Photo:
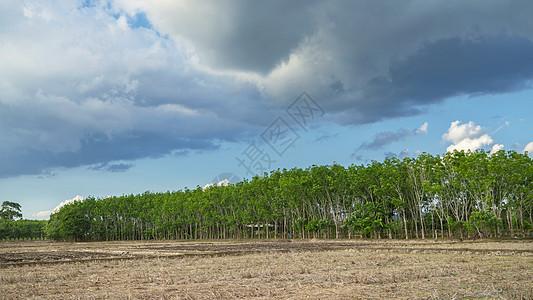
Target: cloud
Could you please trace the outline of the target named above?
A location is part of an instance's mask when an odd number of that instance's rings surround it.
[[[491,133],[496,133],[505,127],[509,126],[510,124],[510,122],[509,121],[505,121],[503,125],[500,126]]]
[[[423,124],[413,132],[416,134],[426,134],[428,131],[428,123],[426,122]]]
[[[474,122],[470,121],[469,123],[461,125],[459,120],[458,120],[451,123],[450,127],[447,132],[442,136],[444,140],[450,141],[454,143],[458,143],[467,138],[476,137],[480,136],[484,133],[484,129],[478,125],[476,126]]]
[[[402,159],[408,156],[409,156],[409,148],[408,150],[407,148],[403,150],[398,154],[391,152],[386,152],[385,155],[386,158],[399,157],[397,158]]]
[[[338,137],[339,135],[339,133],[334,133],[336,134],[326,134],[319,137],[314,140],[314,142],[322,142],[330,140]]]
[[[408,129],[400,129],[396,132],[388,131],[380,132],[374,135],[372,142],[366,142],[360,145],[359,149],[365,149],[374,150],[379,149],[386,145],[390,144],[394,142],[402,140],[412,135],[412,131]]]
[[[254,128],[260,128],[269,122],[278,109],[260,101],[261,97],[256,88],[248,83],[239,84],[233,77],[209,75],[193,67],[193,55],[187,45],[169,40],[148,26],[130,27],[126,16],[97,1],[90,6],[77,7],[75,2],[55,1],[3,1],[0,10],[0,20],[9,20],[9,26],[0,26],[0,37],[7,42],[0,45],[0,55],[6,59],[0,60],[0,153],[4,161],[0,166],[0,178],[29,174],[45,174],[58,167],[74,167],[91,165],[112,171],[126,170],[128,166],[116,161],[162,156],[190,150],[218,150],[221,141],[237,141],[251,134]]]
[[[112,164],[108,163],[103,163],[90,167],[90,169],[99,171],[118,172],[124,172],[133,167],[134,165],[135,164],[127,163],[116,163]]]
[[[533,57],[533,42],[524,38],[501,36],[481,36],[474,39],[448,38],[425,44],[416,52],[404,59],[391,64],[390,71],[387,77],[376,77],[369,81],[365,89],[365,96],[375,99],[381,104],[401,103],[415,105],[421,105],[440,102],[447,98],[460,95],[496,94],[510,92],[530,88],[533,71],[523,67],[524,62],[527,66]],[[410,113],[406,105],[402,105],[405,112]],[[400,111],[392,113],[403,113]]]
[[[52,213],[54,213],[58,212],[61,208],[62,207],[68,204],[73,203],[76,201],[83,201],[85,197],[78,195],[71,199],[68,199],[62,202],[52,210]]]
[[[487,134],[484,135],[477,138],[466,138],[458,143],[447,147],[447,152],[451,152],[455,150],[461,151],[462,150],[469,150],[474,151],[479,149],[486,145],[490,145],[494,142],[491,137]]]
[[[478,125],[471,121],[462,125],[460,121],[455,121],[451,123],[448,132],[442,135],[443,140],[454,143],[447,147],[447,151],[451,152],[455,150],[461,151],[462,150],[469,150],[474,151],[494,143],[494,141],[490,135],[486,133],[486,129]],[[496,144],[492,149],[502,149],[504,145]]]
[[[52,211],[48,210],[46,211],[40,211],[36,213],[30,214],[29,217],[31,218],[43,220],[49,219],[50,215],[51,215]]]
[[[200,139],[173,138],[152,134],[139,132],[134,135],[114,136],[108,137],[102,134],[95,134],[91,136],[85,136],[81,143],[80,148],[75,151],[63,151],[57,152],[34,149],[26,149],[18,153],[11,153],[6,157],[8,158],[0,167],[0,177],[6,176],[15,176],[21,173],[29,174],[36,173],[40,173],[44,170],[60,166],[65,167],[76,167],[97,164],[93,169],[105,170],[110,171],[126,170],[126,165],[113,163],[102,163],[102,161],[133,160],[147,157],[154,158],[161,157],[172,153],[172,149],[201,149],[206,150],[217,149],[218,145],[206,140]]]
[[[230,185],[230,181],[228,179],[224,179],[218,182],[217,183],[213,182],[210,183],[205,185],[202,189],[204,191],[208,189],[209,188],[217,186],[216,187],[226,186]]]
[[[175,39],[188,41],[195,49],[201,62],[213,69],[247,71],[264,74],[276,67],[283,59],[287,59],[298,46],[302,40],[313,34],[317,27],[312,10],[318,1],[299,0],[290,2],[278,1],[271,1],[260,3],[238,0],[229,1],[223,4],[215,0],[202,1],[162,2],[118,0],[114,3],[132,15],[139,11],[145,11],[148,17],[160,31],[171,36]]]
[[[365,142],[360,145],[359,150],[363,149],[370,150],[374,150],[379,149],[389,144],[399,141],[403,140],[408,137],[415,135],[425,134],[427,133],[428,123],[426,122],[418,128],[413,130],[409,129],[400,129],[395,132],[389,131],[380,132],[374,135],[372,142]]]
[[[502,144],[494,144],[490,152],[490,154],[493,154],[499,151],[504,149],[505,146]]]
[[[327,3],[316,1],[294,1],[289,4],[277,1],[255,2],[236,0],[223,3],[212,1],[172,3],[166,2],[117,0],[115,4],[131,14],[143,11],[158,30],[178,41],[185,41],[194,48],[198,64],[216,74],[230,74],[257,84],[263,94],[272,96],[279,101],[287,101],[304,89],[318,99],[328,99],[324,107],[335,122],[355,124],[374,122],[392,117],[405,116],[421,113],[424,105],[441,102],[452,96],[504,93],[531,87],[530,82],[533,77],[533,46],[529,15],[522,13],[533,8],[533,4],[523,1],[510,4],[501,0],[464,2],[452,1],[434,1],[427,5],[414,0],[394,4],[384,1],[338,1]],[[446,21],[453,17],[454,21],[452,25]]]
[[[525,147],[523,151],[526,152],[528,152],[529,155],[533,154],[533,141],[529,143],[525,146]]]

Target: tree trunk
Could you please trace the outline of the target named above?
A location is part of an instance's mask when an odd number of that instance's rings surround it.
[[[403,218],[405,233],[405,238],[406,240],[410,237],[408,235],[408,231],[406,219],[405,209],[402,214]]]
[[[425,239],[425,234],[424,229],[425,231],[424,224],[424,218],[422,213],[422,209],[420,207],[419,209],[421,221],[421,233],[422,239]]]

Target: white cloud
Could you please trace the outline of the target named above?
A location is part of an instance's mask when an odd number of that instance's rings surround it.
[[[45,220],[49,218],[52,212],[53,211],[48,210],[46,211],[40,211],[36,213],[30,214],[29,217],[32,218],[38,219]]]
[[[46,23],[53,19],[53,14],[51,13],[47,7],[42,6],[38,3],[26,3],[22,8],[24,16],[29,19],[39,18],[43,20]]]
[[[504,149],[505,146],[502,144],[495,144],[494,146],[493,144],[492,150],[491,148],[490,154],[493,154],[499,151]]]
[[[525,152],[527,151],[529,155],[532,155],[533,153],[533,141],[529,143],[525,146],[525,147],[523,151]]]
[[[56,206],[52,212],[55,213],[59,211],[61,207],[62,207],[70,203],[72,203],[76,201],[83,201],[85,197],[78,195],[71,199],[68,199],[62,202],[57,206]]]
[[[460,121],[453,121],[450,126],[447,133],[443,134],[442,138],[446,141],[454,143],[447,148],[447,152],[451,152],[455,150],[461,151],[462,150],[469,150],[474,151],[479,149],[484,146],[493,144],[494,140],[487,134],[485,129],[471,121],[462,125]]]
[[[448,132],[443,135],[443,139],[450,141],[456,144],[463,140],[467,138],[478,137],[484,132],[482,127],[478,125],[476,126],[471,120],[469,123],[461,125],[459,120],[452,122],[448,131]]]
[[[428,122],[423,123],[420,127],[415,130],[415,134],[426,134],[428,131]]]
[[[230,183],[231,182],[227,179],[223,179],[217,183],[213,182],[205,185],[205,186],[201,189],[205,191],[207,189],[215,186],[219,187],[224,186],[228,186]]]
[[[455,150],[461,151],[462,150],[469,150],[474,151],[479,149],[486,145],[490,145],[494,142],[492,138],[487,134],[485,134],[477,138],[466,138],[455,144],[449,146],[447,149],[448,152],[451,152]]]
[[[491,133],[496,133],[502,129],[503,128],[510,125],[510,122],[509,121],[505,121],[503,125],[500,126]]]

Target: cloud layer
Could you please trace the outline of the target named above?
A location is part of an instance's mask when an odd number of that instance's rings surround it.
[[[273,1],[253,2],[242,0],[220,1],[153,1],[131,0],[93,1],[23,1],[7,0],[0,2],[0,153],[0,178],[29,174],[39,174],[53,168],[87,166],[97,170],[117,172],[128,170],[138,158],[165,156],[180,151],[218,149],[221,141],[239,141],[258,128],[262,128],[303,91],[307,91],[326,111],[326,119],[331,122],[355,125],[422,113],[427,105],[438,103],[457,95],[501,94],[530,88],[533,77],[533,23],[528,12],[533,10],[531,1],[441,1],[423,2],[411,0],[394,3],[387,1]],[[489,136],[467,137],[473,140],[457,140],[455,131],[450,133],[450,140],[458,148],[483,146],[492,143]],[[385,132],[365,147],[373,148],[414,132]]]
[[[0,45],[0,54],[3,58],[0,62],[0,154],[4,158],[0,168],[0,178],[24,174],[38,174],[53,167],[73,167],[96,164],[95,169],[114,171],[126,170],[129,164],[107,164],[114,161],[163,156],[184,149],[218,149],[217,140],[233,141],[246,134],[245,129],[255,125],[249,120],[261,120],[268,117],[270,108],[258,101],[259,94],[245,85],[236,85],[233,78],[208,75],[191,67],[192,54],[186,47],[161,36],[155,31],[143,27],[131,28],[125,16],[102,6],[78,7],[74,3],[45,1],[24,3],[4,0],[1,19],[10,21],[9,26],[0,27],[0,37],[8,42]]]

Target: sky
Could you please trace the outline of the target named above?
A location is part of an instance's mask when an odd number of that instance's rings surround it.
[[[533,153],[533,2],[526,0],[423,1],[419,0],[257,1],[235,0],[174,1],[122,0],[99,1],[49,0],[0,0],[0,200],[21,203],[24,218],[45,220],[60,203],[87,198],[194,188],[227,179],[233,182],[277,169],[329,164],[358,165],[395,156],[401,158],[422,153],[442,154],[455,150],[510,150]]]

